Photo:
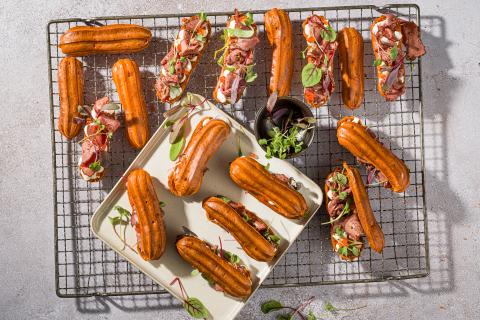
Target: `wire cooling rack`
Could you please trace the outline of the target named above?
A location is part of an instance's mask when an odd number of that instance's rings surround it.
[[[411,185],[405,193],[397,194],[380,187],[370,187],[368,191],[374,212],[385,234],[385,247],[382,254],[374,253],[367,245],[358,261],[349,263],[342,261],[332,251],[329,239],[329,227],[320,224],[328,219],[323,207],[263,284],[268,287],[380,281],[427,276],[429,272],[426,213],[425,208],[422,101],[420,61],[406,64],[407,93],[395,102],[386,103],[376,90],[369,26],[374,18],[388,11],[420,25],[418,5],[360,6],[320,8],[288,9],[294,31],[295,65],[291,96],[302,99],[302,87],[299,74],[304,63],[300,57],[300,52],[305,46],[301,25],[302,21],[313,13],[326,16],[337,31],[347,26],[358,29],[364,38],[365,94],[363,105],[353,112],[341,105],[339,62],[335,62],[336,89],[327,106],[313,110],[318,122],[314,142],[305,154],[289,161],[322,186],[329,172],[343,160],[355,164],[353,157],[339,145],[336,139],[336,121],[342,117],[353,114],[362,119],[394,153],[405,161],[411,172]],[[148,27],[153,33],[152,43],[144,52],[128,55],[101,55],[79,58],[84,65],[85,86],[84,93],[85,103],[91,104],[97,99],[107,95],[115,102],[119,101],[111,75],[111,67],[121,57],[131,57],[140,65],[144,95],[149,109],[149,119],[152,132],[161,124],[164,105],[157,100],[154,88],[155,78],[159,73],[159,65],[179,29],[182,15],[167,15],[55,20],[49,23],[47,29],[51,110],[54,193],[56,288],[57,296],[66,297],[160,293],[164,290],[106,246],[91,233],[89,222],[92,214],[137,154],[127,143],[123,127],[114,136],[107,158],[107,173],[100,183],[87,183],[78,175],[77,162],[82,150],[78,138],[68,142],[57,130],[59,103],[57,68],[63,55],[58,47],[60,35],[68,29],[77,25],[131,23]],[[259,30],[261,41],[255,52],[256,67],[259,77],[247,90],[241,101],[224,109],[251,129],[256,111],[267,102],[266,90],[271,64],[271,50],[266,39],[263,22],[264,11],[252,11]],[[221,34],[230,13],[209,13],[209,18],[215,32],[205,54],[190,80],[188,90],[211,98],[220,68],[214,63],[213,52],[222,46]]]

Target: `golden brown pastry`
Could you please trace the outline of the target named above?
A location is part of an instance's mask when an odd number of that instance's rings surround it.
[[[202,183],[208,162],[228,136],[230,132],[230,127],[225,121],[218,119],[214,119],[210,117],[205,117],[199,123],[195,129],[183,153],[179,158],[169,176],[168,181],[169,188],[172,193],[178,196],[192,195],[198,192]]]
[[[149,132],[147,108],[144,100],[139,69],[135,61],[128,59],[120,59],[112,66],[112,75],[124,113],[127,139],[132,147],[136,149],[141,149],[147,142],[149,138]]]
[[[82,62],[73,57],[66,57],[61,60],[58,69],[58,85],[60,101],[60,112],[58,122],[58,129],[66,138],[71,139],[78,135],[82,127],[82,121],[78,121],[81,116],[77,107],[84,105],[83,93],[84,83]]]
[[[268,95],[272,94],[273,92],[277,92],[279,96],[288,96],[290,93],[290,89],[294,66],[294,55],[292,27],[288,13],[281,9],[274,8],[265,13],[265,31],[269,42],[272,48],[272,62],[270,82],[268,88]]]
[[[127,183],[126,182],[128,196],[132,211],[131,223],[137,234],[137,248],[140,255],[144,260],[155,260],[160,258],[165,251],[166,243],[166,236],[165,225],[163,219],[164,213],[160,205],[151,176],[144,169],[135,169],[128,174]]]
[[[338,44],[339,42],[338,53],[340,70],[342,81],[342,98],[344,105],[351,109],[356,109],[361,105],[364,94],[364,69],[363,62],[364,56],[363,43],[363,39],[360,33],[354,28],[343,28],[338,35]]]
[[[380,142],[370,130],[362,124],[358,118],[352,116],[343,118],[338,122],[337,131],[338,143],[351,152],[357,159],[361,163],[367,166],[367,171],[369,171],[369,183],[375,178],[378,182],[383,184],[385,188],[390,188],[395,192],[404,192],[409,185],[410,176],[409,171],[404,162],[396,156]]]
[[[249,271],[245,267],[238,262],[231,259],[232,254],[211,245],[191,235],[183,235],[177,239],[176,244],[177,251],[184,260],[199,271],[206,279],[215,284],[217,290],[221,290],[234,297],[242,298],[246,298],[252,293],[252,282]]]
[[[68,29],[60,38],[59,46],[63,53],[72,56],[83,56],[93,54],[107,54],[132,53],[144,50],[149,44],[152,36],[150,30],[141,26],[130,24],[115,24],[104,26],[79,26]]]
[[[232,235],[242,247],[245,252],[254,259],[260,261],[271,261],[275,256],[280,239],[265,222],[252,212],[246,209],[244,205],[238,202],[234,202],[227,198],[222,196],[214,196],[206,199],[202,202],[202,206],[205,210],[208,219],[220,226]]]
[[[289,182],[289,178],[282,174],[274,174],[270,172],[263,166],[254,159],[250,157],[242,156],[234,160],[230,166],[230,176],[236,184],[274,211],[290,219],[297,219],[303,217],[306,213],[308,208],[304,198]]]

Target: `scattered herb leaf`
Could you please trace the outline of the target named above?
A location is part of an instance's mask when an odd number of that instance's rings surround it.
[[[230,37],[247,38],[249,38],[253,36],[255,32],[253,28],[251,27],[247,30],[237,28],[231,29],[233,28],[227,28],[227,35]]]
[[[329,302],[327,302],[329,301],[325,302],[324,306],[324,310],[330,312],[334,312],[338,310],[338,309]]]
[[[382,64],[382,60],[381,59],[377,59],[373,61],[375,62],[372,64],[376,67],[380,66]]]
[[[185,139],[183,135],[181,135],[170,147],[170,159],[171,161],[175,161],[178,157],[182,149],[185,142]]]
[[[348,195],[348,193],[344,191],[343,191],[339,193],[339,198],[340,200],[344,200]]]
[[[188,297],[184,302],[183,306],[185,309],[193,318],[198,319],[202,319],[208,317],[208,312],[204,305],[203,304],[198,298],[192,297]]]
[[[159,204],[161,208],[165,207],[166,205],[166,203],[162,201],[159,201]]]
[[[203,11],[199,13],[199,17],[201,21],[206,21],[207,17],[207,16]]]
[[[306,320],[317,320],[317,317],[313,314],[314,313],[310,310],[308,314],[307,315]]]
[[[269,312],[277,310],[283,308],[283,306],[279,301],[275,300],[270,300],[261,304],[261,311],[265,314],[269,313]]]
[[[197,269],[193,269],[190,274],[192,276],[196,276],[200,274],[200,271]]]

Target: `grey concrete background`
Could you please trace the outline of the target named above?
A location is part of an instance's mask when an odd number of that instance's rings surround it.
[[[134,1],[70,1],[62,0],[40,1],[0,1],[0,168],[0,319],[185,319],[185,312],[168,296],[148,296],[116,298],[58,299],[54,290],[53,222],[50,134],[45,26],[50,19],[83,16],[153,14],[203,10],[208,11],[230,10],[236,5],[239,9],[304,6],[330,6],[344,4],[366,4],[366,1],[254,1],[159,1],[138,0]],[[259,290],[237,319],[264,319],[258,308],[261,301],[273,298],[293,304],[311,296],[316,296],[311,309],[321,315],[323,301],[330,300],[337,306],[349,307],[368,305],[360,310],[326,318],[392,319],[480,319],[480,274],[478,270],[480,206],[479,186],[480,172],[478,167],[480,134],[478,97],[480,89],[480,26],[479,21],[480,1],[441,1],[427,0],[420,3],[423,16],[436,17],[442,24],[441,32],[434,33],[432,26],[423,25],[423,34],[428,53],[423,60],[423,69],[426,135],[426,168],[427,199],[430,235],[431,276],[422,279],[362,285],[345,285]],[[371,1],[375,4],[384,4],[388,1]]]

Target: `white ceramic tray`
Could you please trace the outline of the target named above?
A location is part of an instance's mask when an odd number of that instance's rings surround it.
[[[91,227],[94,234],[114,250],[177,298],[182,300],[178,284],[169,285],[176,276],[180,278],[189,296],[199,298],[209,312],[209,319],[233,319],[246,303],[215,290],[199,275],[191,276],[192,267],[180,258],[175,248],[175,242],[177,235],[184,233],[182,226],[187,227],[202,239],[214,244],[219,244],[219,236],[222,240],[223,248],[238,255],[250,270],[255,290],[262,284],[277,262],[299,235],[322,204],[322,192],[320,187],[288,162],[277,159],[265,159],[265,153],[256,142],[255,136],[224,112],[208,102],[209,107],[190,116],[187,143],[192,130],[205,115],[223,119],[231,124],[232,130],[230,135],[210,161],[200,191],[195,195],[181,198],[173,195],[168,189],[168,174],[174,163],[169,158],[168,130],[162,124],[124,174],[136,168],[143,168],[152,175],[159,200],[167,203],[164,208],[167,237],[167,249],[159,260],[147,262],[128,247],[122,250],[123,242],[115,236],[108,216],[116,215],[112,208],[117,204],[131,211],[123,180],[117,183],[98,208],[91,219]],[[229,163],[238,156],[238,139],[244,155],[255,153],[260,163],[265,164],[270,163],[270,171],[285,174],[293,178],[303,186],[300,190],[308,203],[308,212],[302,220],[292,221],[276,213],[239,188],[230,178],[228,172]],[[201,203],[205,197],[221,194],[235,201],[242,202],[245,206],[267,222],[282,239],[279,248],[277,257],[269,263],[255,261],[244,253],[238,243],[224,230],[207,219]],[[127,227],[126,242],[130,244],[136,243],[136,236],[132,227]]]

